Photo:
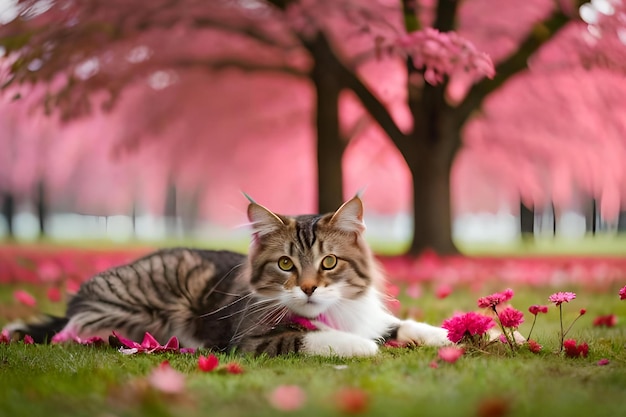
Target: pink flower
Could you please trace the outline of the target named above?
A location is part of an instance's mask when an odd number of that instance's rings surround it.
[[[458,347],[451,346],[447,347],[443,347],[438,350],[438,357],[443,360],[449,363],[455,363],[464,353],[464,349]]]
[[[57,263],[50,261],[45,261],[38,265],[37,270],[37,274],[42,282],[55,282],[60,279],[63,273],[62,270]]]
[[[300,409],[306,401],[306,393],[299,386],[293,385],[282,385],[275,388],[269,396],[269,401],[272,406],[278,410],[285,411],[294,411]]]
[[[123,353],[132,354],[140,352],[147,353],[171,351],[179,351],[179,344],[178,340],[175,336],[171,337],[165,345],[161,345],[149,332],[145,332],[144,338],[141,344],[125,338],[113,331],[113,335],[124,347],[119,350]]]
[[[33,338],[29,335],[28,334],[24,336],[23,341],[24,344],[34,344],[34,342]]]
[[[533,353],[538,353],[541,351],[542,347],[539,343],[532,339],[529,339],[527,342],[528,349]]]
[[[499,313],[498,316],[502,325],[505,327],[517,328],[520,324],[524,322],[523,313],[511,307],[507,307]]]
[[[533,305],[528,308],[530,313],[536,316],[539,313],[547,313],[548,309],[548,307],[544,305]]]
[[[585,314],[586,314],[586,309],[580,309],[580,313],[579,311],[580,316],[581,316]]]
[[[225,367],[226,372],[232,374],[242,374],[244,371],[240,364],[239,364],[235,362],[230,362],[232,363],[228,363]]]
[[[11,340],[8,329],[2,329],[2,330],[0,333],[0,344],[8,344],[12,341]]]
[[[358,414],[366,411],[369,405],[369,398],[366,392],[358,388],[343,388],[338,391],[335,398],[339,409],[343,412],[349,414]]]
[[[178,394],[183,392],[185,388],[185,378],[183,374],[173,369],[170,365],[168,361],[164,361],[155,369],[154,369],[148,377],[148,382],[152,387],[161,392],[169,394]]]
[[[563,346],[565,350],[565,353],[567,357],[575,358],[580,357],[587,357],[589,348],[587,343],[582,343],[577,345],[576,341],[573,339],[568,339],[563,342]]]
[[[507,302],[512,298],[514,294],[512,289],[507,289],[504,291],[499,293],[495,293],[485,297],[479,298],[478,303],[478,308],[493,308],[501,303]]]
[[[15,300],[20,303],[27,306],[32,307],[36,306],[36,300],[31,294],[26,291],[22,290],[16,290],[13,294]]]
[[[610,314],[608,315],[604,315],[596,317],[593,322],[593,326],[597,326],[614,327],[617,323],[617,318],[614,314]]]
[[[410,298],[416,299],[420,297],[422,293],[422,289],[420,285],[418,284],[412,284],[407,287],[407,288],[405,292]]]
[[[443,328],[448,330],[448,339],[454,343],[460,342],[462,338],[467,335],[482,335],[495,325],[495,324],[492,318],[475,312],[471,312],[463,314],[457,315],[444,321],[442,325]]]
[[[435,360],[434,360],[430,362],[429,367],[434,368],[432,369],[437,369],[439,366],[438,362]]]
[[[219,364],[219,360],[215,355],[211,354],[210,355],[206,357],[201,355],[198,359],[198,366],[201,371],[205,372],[209,372],[214,370]]]
[[[626,299],[626,285],[619,290],[620,301]]]
[[[568,302],[576,298],[576,294],[572,292],[558,292],[549,296],[549,301],[553,302],[556,306],[560,306],[563,302]]]
[[[602,359],[600,359],[597,363],[598,366],[604,366],[609,364],[611,362],[608,359],[604,358]]]

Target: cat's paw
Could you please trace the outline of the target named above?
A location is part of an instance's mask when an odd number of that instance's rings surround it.
[[[347,357],[362,356],[371,356],[376,355],[378,351],[378,347],[377,343],[373,341],[354,334],[333,330],[321,330],[307,333],[304,339],[303,352],[314,355]]]
[[[448,334],[447,330],[440,327],[433,326],[425,323],[418,322],[411,320],[403,320],[400,325],[397,332],[398,341],[414,343],[419,345],[434,346],[444,346],[453,344],[451,343],[447,336]]]

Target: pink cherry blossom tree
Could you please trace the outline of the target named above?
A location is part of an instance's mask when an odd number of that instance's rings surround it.
[[[611,54],[619,35],[618,13],[594,13],[594,25],[608,34],[596,45],[580,44],[581,35],[568,38],[561,35],[578,23],[578,1],[528,0],[522,4],[511,0],[435,1],[267,0],[205,2],[196,0],[129,2],[119,0],[58,3],[20,1],[21,17],[0,28],[0,41],[4,49],[2,72],[12,89],[33,82],[45,82],[46,92],[39,96],[47,109],[66,120],[85,113],[95,106],[106,110],[126,104],[127,116],[116,135],[107,131],[105,142],[117,153],[147,146],[149,138],[170,137],[162,147],[163,162],[192,189],[208,186],[190,167],[208,153],[222,155],[211,159],[217,168],[226,163],[224,153],[233,141],[203,141],[194,136],[198,125],[175,122],[166,117],[179,107],[198,114],[210,101],[187,92],[212,80],[263,75],[254,87],[215,90],[216,116],[196,119],[217,125],[213,135],[222,139],[243,136],[247,147],[281,130],[277,138],[312,136],[306,128],[277,129],[277,124],[285,127],[288,116],[259,133],[236,121],[222,122],[219,103],[237,103],[230,94],[244,95],[263,85],[282,84],[275,91],[297,112],[294,119],[306,124],[306,114],[313,114],[320,211],[333,210],[344,197],[342,187],[342,157],[350,139],[386,134],[405,160],[411,176],[414,219],[412,253],[431,247],[444,254],[456,251],[451,238],[450,178],[453,162],[461,145],[463,132],[481,131],[467,124],[496,92],[508,90],[511,81],[536,71],[529,62],[550,62],[555,65],[620,67],[619,55]],[[266,92],[264,105],[272,110],[273,92]],[[546,58],[541,55],[552,44],[559,50]]]

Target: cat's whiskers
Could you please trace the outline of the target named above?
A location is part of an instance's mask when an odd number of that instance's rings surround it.
[[[241,296],[230,303],[224,305],[210,312],[202,314],[197,317],[201,318],[204,318],[210,316],[219,312],[240,302],[254,295],[253,293],[248,293],[248,294]]]

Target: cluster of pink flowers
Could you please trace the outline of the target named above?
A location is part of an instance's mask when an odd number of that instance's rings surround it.
[[[517,334],[517,330],[524,321],[524,313],[510,306],[505,306],[502,310],[498,311],[500,305],[511,300],[514,294],[510,288],[478,299],[478,307],[492,310],[495,316],[495,322],[491,317],[473,312],[458,314],[444,321],[442,327],[448,331],[448,339],[454,343],[462,343],[467,346],[481,349],[489,345],[495,340],[499,340],[509,345],[513,353],[520,345],[525,344],[531,352],[538,353],[543,347],[530,337],[534,328],[538,313],[546,314],[549,306],[534,304],[527,309],[533,316],[533,322],[528,337],[524,339],[521,335]],[[589,346],[586,342],[578,343],[573,339],[564,339],[575,322],[587,312],[584,308],[579,310],[579,314],[565,330],[563,326],[563,320],[562,305],[576,299],[576,294],[572,292],[556,292],[547,298],[559,309],[560,327],[560,351],[565,350],[566,357],[584,357],[588,355]],[[614,315],[600,316],[594,320],[594,326],[605,326],[610,327],[615,325],[616,319],[615,314]],[[486,332],[494,326],[496,321],[500,325],[501,333],[498,337],[492,336],[488,337]],[[626,285],[619,290],[620,299],[626,299]]]

